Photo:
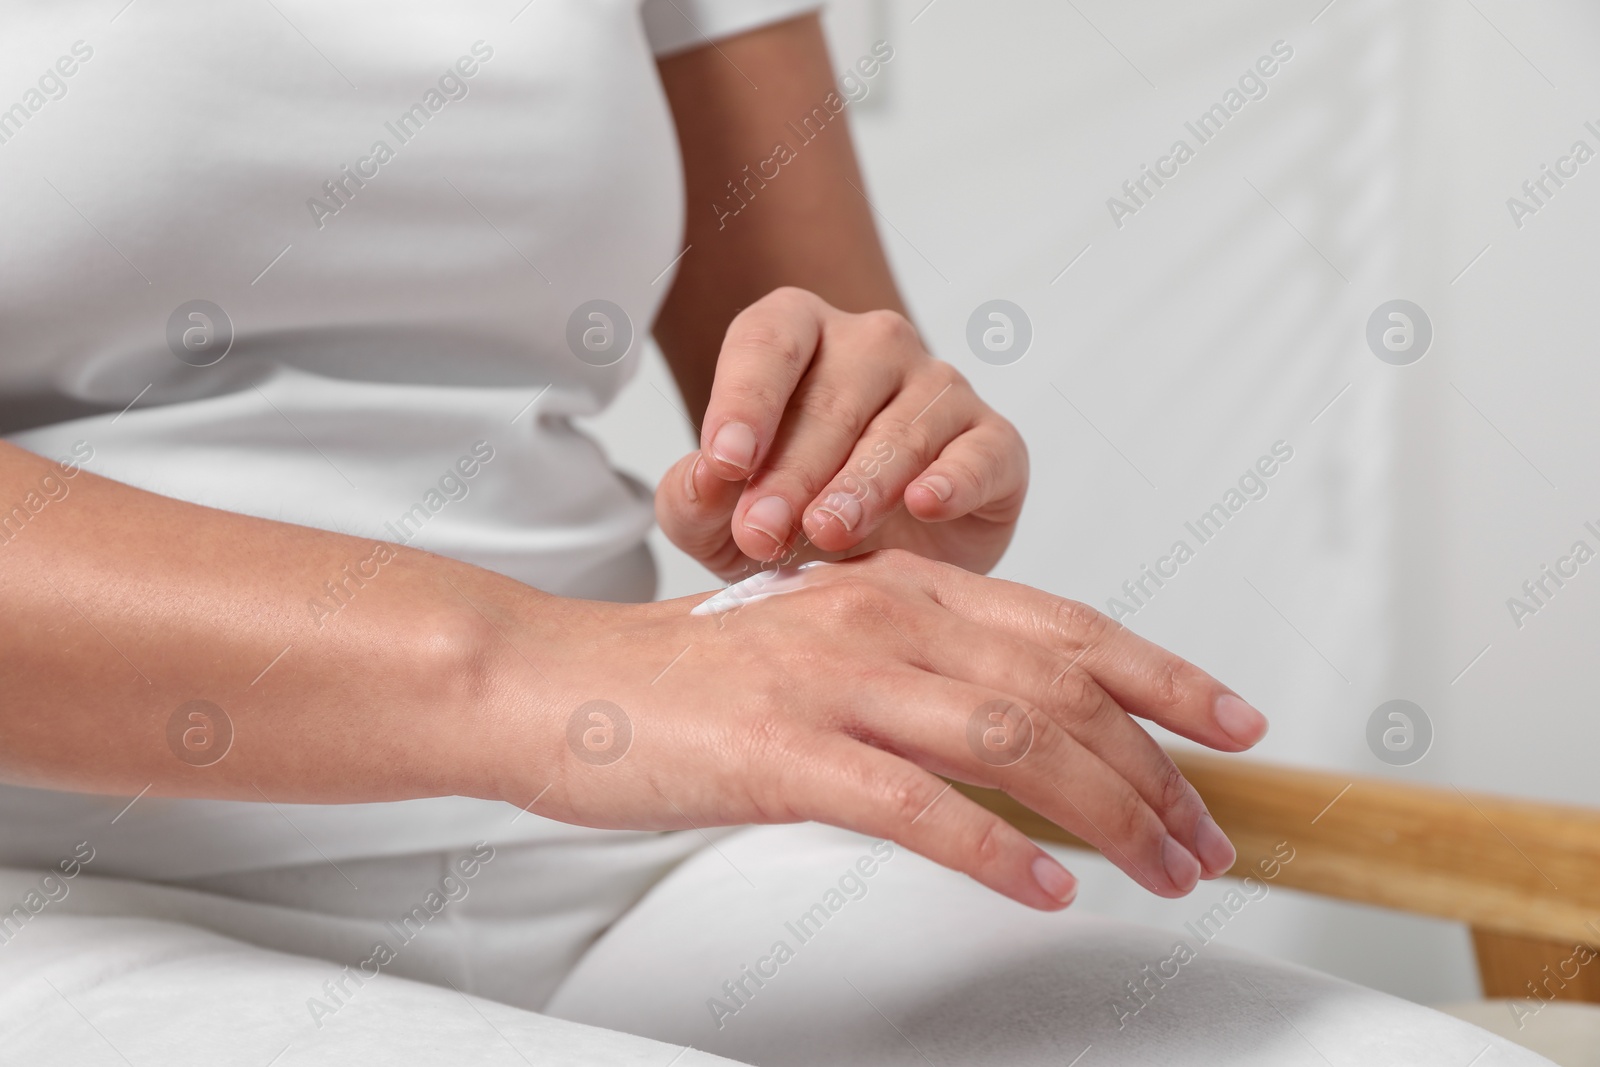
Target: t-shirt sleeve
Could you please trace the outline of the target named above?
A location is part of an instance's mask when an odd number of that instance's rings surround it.
[[[647,37],[654,53],[659,57],[701,46],[709,42],[790,18],[820,8],[822,0],[643,0],[641,12]]]

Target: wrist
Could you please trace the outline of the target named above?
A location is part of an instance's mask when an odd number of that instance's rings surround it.
[[[595,694],[586,692],[586,682],[599,673],[586,667],[595,648],[624,630],[623,620],[642,606],[591,601],[552,595],[507,579],[483,597],[468,592],[477,624],[467,638],[460,672],[459,719],[472,736],[472,754],[463,776],[475,795],[525,807],[568,771],[566,725],[572,711]]]

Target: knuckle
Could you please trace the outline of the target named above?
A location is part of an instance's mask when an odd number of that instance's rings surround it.
[[[874,421],[871,438],[884,438],[902,445],[920,462],[930,461],[939,452],[939,443],[933,438],[931,423],[918,423],[911,420],[897,417],[881,417]]]
[[[877,628],[898,613],[897,596],[882,583],[869,576],[848,581],[832,581],[813,587],[817,602],[816,617],[825,630],[835,633],[863,633],[866,627]]]
[[[782,411],[786,398],[781,381],[773,376],[763,374],[757,377],[746,377],[719,384],[715,402],[727,416],[758,425],[768,422],[775,422]],[[703,445],[710,457],[711,440],[704,440]]]
[[[892,587],[875,582],[864,585],[868,605],[863,615],[868,626],[882,637],[886,648],[896,650],[893,658],[925,665],[921,655],[907,647],[907,639],[915,641],[922,629],[914,611],[910,610],[905,597]]]
[[[985,817],[978,828],[976,836],[969,849],[969,853],[977,869],[989,869],[998,865],[1004,856],[1009,835],[1006,824],[997,818]]]
[[[850,613],[858,615],[863,606],[876,607],[887,602],[889,598],[886,590],[870,575],[857,577],[850,581],[831,573],[825,568],[822,573],[823,577],[812,587],[820,600],[836,614]]]
[[[1113,838],[1130,844],[1158,836],[1165,831],[1157,829],[1150,810],[1141,796],[1131,788],[1118,790],[1114,806],[1112,824],[1114,828]]]
[[[904,596],[898,584],[911,581],[935,567],[944,566],[907,549],[890,547],[876,550],[867,556],[861,557],[862,562],[884,583],[876,586],[880,594],[898,603]]]
[[[1150,681],[1152,701],[1160,706],[1170,708],[1183,704],[1188,687],[1185,683],[1185,664],[1178,660],[1168,657],[1163,657],[1153,667]]]
[[[1154,791],[1154,806],[1160,811],[1173,811],[1187,804],[1195,795],[1190,784],[1176,765],[1170,760],[1163,759],[1164,765],[1158,773]]]
[[[793,403],[801,417],[825,425],[849,425],[849,416],[860,404],[850,392],[837,385],[809,375]]]
[[[1024,710],[1032,729],[1032,737],[1025,758],[1045,767],[1061,766],[1065,761],[1070,747],[1075,743],[1075,739],[1055,718],[1043,710],[1027,706]]]
[[[1098,642],[1111,632],[1112,620],[1091,606],[1082,602],[1063,598],[1055,602],[1052,621],[1058,634],[1080,645],[1091,645]]]
[[[962,435],[959,448],[949,449],[940,462],[958,471],[972,484],[981,487],[984,496],[992,505],[1002,502],[992,496],[1006,486],[1007,499],[1014,498],[1019,509],[1021,499],[1026,493],[1029,466],[1026,449],[1013,429],[998,434],[985,432]]]
[[[866,344],[898,348],[920,343],[915,328],[904,315],[890,309],[877,309],[857,316],[856,327]]]
[[[1076,668],[1069,668],[1059,672],[1052,681],[1050,689],[1051,695],[1057,706],[1074,713],[1074,718],[1084,718],[1096,710],[1100,703],[1098,686],[1087,673]]]
[[[880,800],[900,823],[908,825],[920,817],[934,798],[935,790],[930,789],[930,784],[917,775],[906,773],[884,783],[879,790]]]
[[[959,450],[948,450],[937,457],[939,472],[952,479],[958,490],[976,490],[980,493],[979,499],[987,503],[988,487],[991,483],[991,479],[981,461],[974,463],[974,457]]]
[[[975,458],[987,470],[999,470],[1014,462],[1017,454],[1010,446],[1013,440],[1020,443],[1020,435],[1003,435],[973,434],[968,443]]]
[[[1073,732],[1050,714],[1041,710],[1029,710],[1033,728],[1033,738],[1023,762],[1031,773],[1049,774],[1051,768],[1080,765],[1084,756],[1084,746]]]
[[[1015,427],[998,416],[992,414],[988,423],[981,420],[968,432],[962,435],[960,451],[970,455],[975,463],[980,465],[990,479],[1011,487],[1010,491],[1025,492],[1029,478],[1030,460],[1026,444]]]
[[[930,356],[927,360],[923,372],[930,378],[933,385],[939,390],[949,388],[953,390],[970,389],[968,379],[951,363]]]
[[[812,309],[813,303],[817,298],[809,290],[793,285],[783,285],[774,289],[753,304],[751,308],[770,308],[781,311],[808,311]]]
[[[806,357],[799,349],[794,337],[779,326],[776,321],[765,317],[753,317],[747,321],[736,323],[736,328],[730,331],[730,339],[741,351],[765,364],[772,363],[787,367],[798,366]]]

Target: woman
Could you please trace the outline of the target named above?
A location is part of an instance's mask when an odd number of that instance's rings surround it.
[[[1229,753],[1259,741],[1266,720],[1219,682],[1076,603],[980,576],[1003,552],[1022,507],[1028,466],[1021,440],[910,327],[875,235],[812,4],[782,0],[543,0],[523,4],[131,5],[93,12],[38,0],[13,12],[5,69],[42,71],[0,123],[7,200],[17,208],[3,300],[4,655],[2,901],[17,900],[0,953],[6,1048],[88,1050],[167,1062],[323,1061],[353,1047],[391,1063],[551,1053],[568,1062],[655,1062],[664,1046],[533,1014],[601,933],[720,826],[817,820],[905,846],[1035,910],[1066,907],[1076,883],[1050,855],[940,782],[939,774],[1003,788],[1092,842],[1147,891],[1177,897],[1230,868],[1235,852],[1134,714]],[[690,613],[705,596],[651,605],[650,504],[569,421],[601,409],[634,371],[647,324],[668,357],[701,442],[657,488],[654,511],[672,540],[730,581],[777,562],[863,557],[803,572],[796,591],[713,617]]]

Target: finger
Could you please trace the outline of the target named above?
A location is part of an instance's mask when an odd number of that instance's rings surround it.
[[[1012,523],[1019,516],[1028,486],[1029,466],[1026,448],[1019,433],[1008,422],[995,416],[983,420],[945,446],[942,452],[904,489],[903,498],[909,513],[925,522],[947,521],[970,515],[993,522]]]
[[[1217,750],[1234,752],[1253,747],[1267,731],[1267,719],[1216,679],[1180,657],[1143,638],[1089,606],[1013,582],[979,576],[959,568],[895,552],[887,565],[902,571],[942,605],[972,621],[998,628],[1062,654],[1087,671],[1127,712],[1146,718],[1180,735]]]
[[[810,365],[820,343],[824,317],[835,313],[819,298],[803,290],[785,287],[768,295],[740,312],[729,326],[718,357],[712,391],[701,429],[701,447],[717,477],[743,481],[760,467],[774,439],[794,389]]]
[[[1090,842],[1116,865],[1154,894],[1171,898],[1190,893],[1202,873],[1202,865],[1133,785],[1048,713],[1004,691],[923,671],[919,671],[899,690],[921,695],[879,707],[851,710],[849,719],[839,724],[855,737],[902,754],[933,773],[1004,791],[1033,810]],[[995,750],[981,740],[992,726],[987,717],[999,711],[1015,744]]]
[[[1230,841],[1210,817],[1203,800],[1158,743],[1083,668],[1044,647],[986,627],[960,622],[953,626],[947,623],[915,639],[943,664],[942,673],[1009,694],[1043,710],[1058,725],[1132,786],[1179,843],[1201,862],[1204,877],[1217,877],[1232,868],[1237,855]],[[1018,771],[1050,772],[1036,763],[1024,768],[1019,762]]]
[[[795,809],[801,816],[892,841],[1026,905],[1042,910],[1058,910],[1069,905],[1077,894],[1077,880],[1018,829],[956,791],[945,781],[901,758],[854,740],[838,737],[827,740],[824,754],[827,773],[799,778],[792,787]]]
[[[743,482],[729,482],[712,473],[701,452],[695,450],[669,468],[659,484],[655,499],[657,523],[670,541],[725,580],[733,580],[746,576],[750,562],[731,535],[730,517],[744,487]]]
[[[803,533],[809,541],[811,532],[805,521],[806,509],[829,480],[836,478],[869,425],[903,385],[905,367],[920,352],[914,330],[904,318],[888,311],[832,319],[824,325],[821,343],[823,354],[795,387],[775,439],[758,474],[742,498],[734,516],[734,536],[748,554],[757,559],[773,558]]]
[[[907,486],[954,440],[972,425],[980,410],[975,397],[956,371],[931,368],[921,373],[870,419],[848,452],[828,470],[824,485],[813,482],[804,501],[804,530],[813,543],[828,551],[843,551],[857,546],[900,506]]]

